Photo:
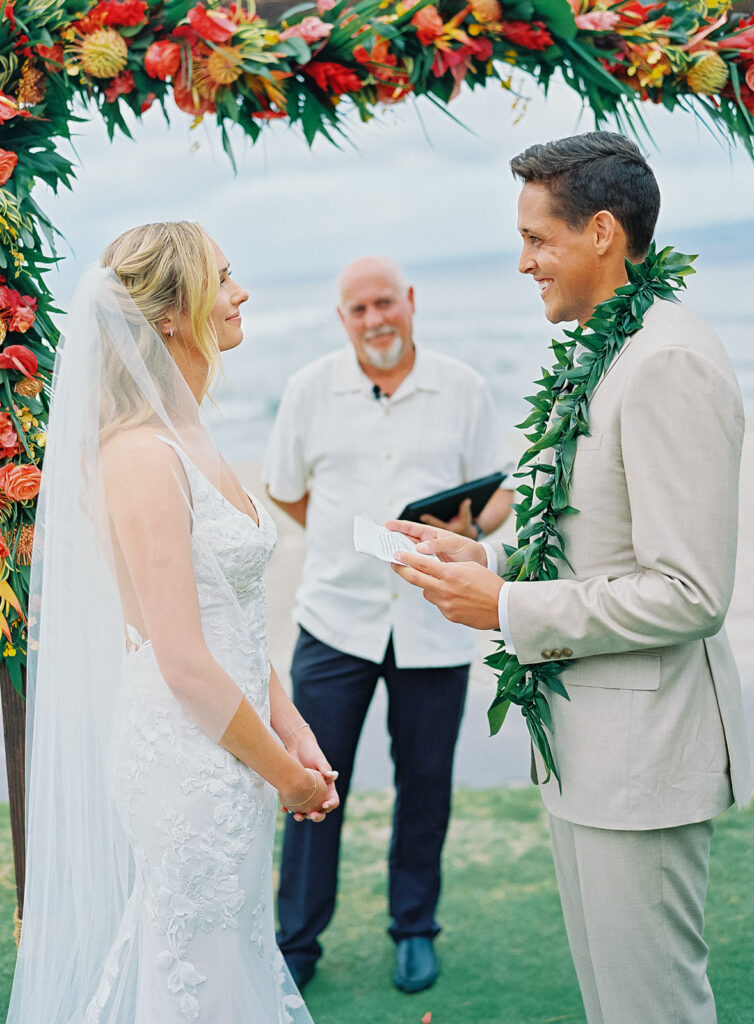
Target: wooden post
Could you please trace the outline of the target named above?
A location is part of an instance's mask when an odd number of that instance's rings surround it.
[[[12,685],[6,665],[0,661],[0,693],[1,697],[12,835],[19,918],[22,918],[25,880],[25,727],[26,711],[25,702]],[[23,675],[25,690],[25,669]]]

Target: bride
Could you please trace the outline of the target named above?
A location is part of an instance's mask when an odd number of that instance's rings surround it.
[[[199,406],[215,375],[220,353],[242,342],[240,307],[249,294],[234,281],[223,253],[195,223],[163,223],[134,228],[116,239],[79,285],[56,366],[43,487],[39,505],[29,616],[27,875],[24,922],[7,1024],[311,1024],[311,1019],[275,945],[271,873],[277,790],[285,810],[320,822],[338,803],[334,773],[267,661],[264,572],[275,545],[275,528],[264,508],[244,491],[199,422]]]

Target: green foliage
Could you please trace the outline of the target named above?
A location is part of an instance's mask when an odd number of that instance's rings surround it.
[[[626,262],[628,284],[616,290],[614,296],[597,306],[589,322],[566,333],[567,342],[552,341],[551,348],[556,358],[551,370],[543,372],[539,391],[526,399],[533,410],[519,426],[531,444],[520,459],[516,477],[524,481],[519,487],[521,501],[515,505],[517,544],[507,548],[506,580],[514,581],[550,581],[558,578],[558,561],[569,565],[563,537],[559,529],[559,516],[576,514],[578,510],[570,506],[568,496],[578,437],[589,433],[588,407],[593,391],[629,337],[642,327],[644,315],[656,299],[674,299],[692,270],[695,257],[679,253],[668,247],[658,252],[653,242],[643,263]],[[546,690],[568,699],[559,675],[566,662],[546,662],[524,666],[501,645],[485,661],[498,675],[496,696],[488,712],[491,735],[500,730],[509,702],[521,707],[531,739],[543,758],[548,780],[551,774],[561,782],[548,737],[553,731]]]

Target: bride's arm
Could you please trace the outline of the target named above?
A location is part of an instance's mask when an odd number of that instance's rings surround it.
[[[270,663],[270,693],[271,725],[283,743],[287,751],[299,761],[303,766],[316,769],[322,773],[328,785],[326,799],[321,806],[327,811],[334,810],[340,803],[335,784],[338,773],[332,767],[319,746],[311,728],[304,720],[283,687],[273,666]]]
[[[191,549],[191,517],[185,477],[177,456],[168,446],[136,432],[110,440],[103,450],[103,471],[110,520],[128,580],[121,579],[121,587],[130,587],[138,603],[147,636],[151,642],[160,673],[180,703],[208,735],[271,783],[280,792],[283,803],[308,814],[321,808],[328,785],[318,770],[304,766],[280,746],[229,675],[214,659],[204,640]]]

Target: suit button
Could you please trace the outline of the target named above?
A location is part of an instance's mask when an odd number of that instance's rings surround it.
[[[541,651],[541,657],[545,660],[549,660],[552,656],[552,652],[548,650],[545,650]]]
[[[553,649],[551,653],[551,657],[553,660],[557,660],[561,658],[564,652],[558,649]]]
[[[561,653],[563,657],[568,658],[572,657],[573,653],[571,649],[567,647],[564,647]]]

